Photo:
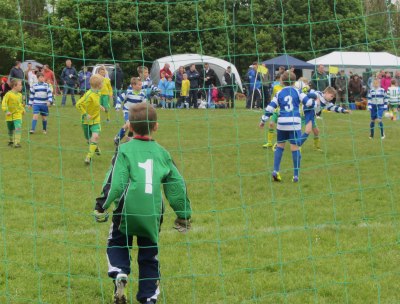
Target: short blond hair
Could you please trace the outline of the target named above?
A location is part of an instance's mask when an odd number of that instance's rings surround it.
[[[140,78],[136,77],[132,77],[130,83],[133,87],[135,85],[142,82]]]
[[[378,87],[376,88],[380,87],[380,80],[379,79],[375,79],[373,82],[373,87]]]
[[[90,87],[96,90],[102,89],[101,88],[103,84],[104,77],[98,74],[94,74],[96,75],[92,75],[90,79]]]
[[[100,71],[105,71],[106,73],[106,68],[104,66],[100,66],[97,71],[98,74]]]
[[[148,67],[144,66],[138,66],[137,69],[138,74],[142,74],[144,71],[148,71]]]
[[[332,87],[328,86],[329,87],[325,88],[324,93],[326,93],[335,95],[337,94],[336,90]]]
[[[23,83],[22,82],[22,81],[21,79],[13,78],[10,80],[10,87],[12,88],[16,87],[19,82]]]
[[[302,82],[308,85],[309,84],[309,80],[305,77],[301,77],[297,80],[299,81],[303,81]]]

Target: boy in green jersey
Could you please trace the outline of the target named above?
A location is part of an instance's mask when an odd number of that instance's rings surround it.
[[[114,203],[112,222],[108,238],[107,253],[109,269],[107,274],[115,281],[114,303],[127,303],[127,298],[125,292],[127,277],[130,272],[130,252],[133,236],[137,236],[139,276],[139,288],[136,298],[141,303],[156,303],[159,292],[158,286],[160,277],[159,264],[157,257],[160,228],[164,209],[161,187],[163,187],[165,195],[176,214],[175,228],[184,233],[190,227],[191,207],[187,194],[185,182],[175,165],[170,155],[165,149],[152,139],[151,135],[158,129],[157,116],[155,109],[146,103],[138,103],[131,107],[129,115],[130,129],[135,135],[133,139],[121,145],[112,160],[112,165],[105,178],[101,196],[96,199],[94,215],[98,222],[107,222],[108,215],[106,210]]]

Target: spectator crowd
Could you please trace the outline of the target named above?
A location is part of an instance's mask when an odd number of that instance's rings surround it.
[[[193,64],[187,67],[181,66],[173,74],[167,62],[159,71],[159,83],[154,83],[149,74],[148,68],[140,66],[137,71],[140,78],[148,100],[155,105],[161,108],[234,108],[239,86],[237,77],[230,66],[228,66],[220,79],[208,62],[201,65]],[[37,73],[43,74],[45,80],[52,88],[55,95],[62,94],[61,106],[65,106],[69,94],[72,104],[76,103],[75,94],[82,95],[90,89],[90,77],[94,74],[97,66],[91,67],[83,66],[78,73],[71,60],[66,60],[58,81],[54,73],[47,64],[34,66],[29,61],[25,70],[21,69],[21,62],[17,61],[8,75],[1,78],[0,94],[2,98],[10,88],[9,81],[13,78],[23,80],[23,92],[27,102],[29,97],[29,89],[38,82]],[[324,65],[319,65],[311,77],[310,87],[318,91],[322,91],[330,85],[337,90],[336,102],[355,108],[365,109],[367,103],[366,98],[374,80],[379,79],[382,88],[386,91],[391,85],[393,78],[399,86],[400,80],[400,70],[392,74],[383,70],[374,72],[370,71],[362,75],[354,74],[350,71],[347,75],[343,69],[336,75],[326,73]],[[283,65],[271,75],[265,65],[253,61],[244,77],[244,93],[246,97],[246,109],[254,108],[263,109],[270,101],[274,91],[274,86],[281,84],[280,78],[286,69]],[[124,75],[118,63],[114,65],[106,65],[106,77],[110,79],[114,94],[112,96],[115,106],[119,94],[124,90]],[[295,73],[296,67],[292,66],[288,69]],[[301,72],[296,74],[301,77]],[[364,75],[369,75],[367,79]]]

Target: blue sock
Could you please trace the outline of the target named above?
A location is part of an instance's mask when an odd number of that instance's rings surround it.
[[[375,122],[371,121],[370,124],[370,136],[373,137],[374,137],[374,132]]]
[[[385,135],[384,134],[383,122],[381,121],[380,120],[379,125],[381,133],[381,136]]]
[[[284,149],[285,148],[277,147],[274,154],[274,171],[279,172],[280,166],[281,161]]]
[[[47,120],[42,120],[42,122],[43,130],[46,131],[47,129]]]
[[[32,120],[32,123],[31,130],[35,130],[37,122],[37,120]]]
[[[121,128],[118,134],[119,139],[122,139],[125,135],[125,129],[123,128]]]
[[[305,133],[303,133],[297,141],[297,145],[300,146],[302,146],[304,143],[308,138],[309,134]]]
[[[299,172],[301,159],[301,153],[298,149],[297,151],[292,151],[293,166],[294,170],[294,176],[299,176]]]

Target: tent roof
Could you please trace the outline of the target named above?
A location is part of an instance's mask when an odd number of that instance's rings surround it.
[[[283,66],[286,68],[288,68],[293,65],[297,69],[314,69],[315,65],[306,62],[286,54],[270,59],[263,62],[267,67],[278,66]]]
[[[400,67],[400,57],[391,54],[386,52],[345,52],[335,51],[329,54],[307,61],[310,63],[317,65],[321,64],[342,67],[364,68],[373,67],[392,68],[396,68]]]
[[[44,65],[40,63],[35,60],[25,60],[21,65],[21,69],[25,71],[27,69],[28,63],[31,63],[33,68],[35,69],[37,67],[41,67]]]
[[[174,73],[178,70],[180,66],[186,67],[192,64],[200,64],[209,63],[211,68],[215,69],[218,66],[218,70],[215,71],[220,78],[222,77],[221,72],[225,70],[228,66],[231,66],[232,71],[235,75],[240,88],[242,91],[242,84],[240,76],[235,66],[231,63],[225,60],[218,58],[210,56],[198,54],[178,54],[160,58],[154,61],[153,64],[152,70],[151,72],[153,81],[159,79],[159,69],[163,68],[165,63],[170,63],[170,70]],[[154,63],[158,63],[158,71],[156,74],[154,71],[155,65]]]

